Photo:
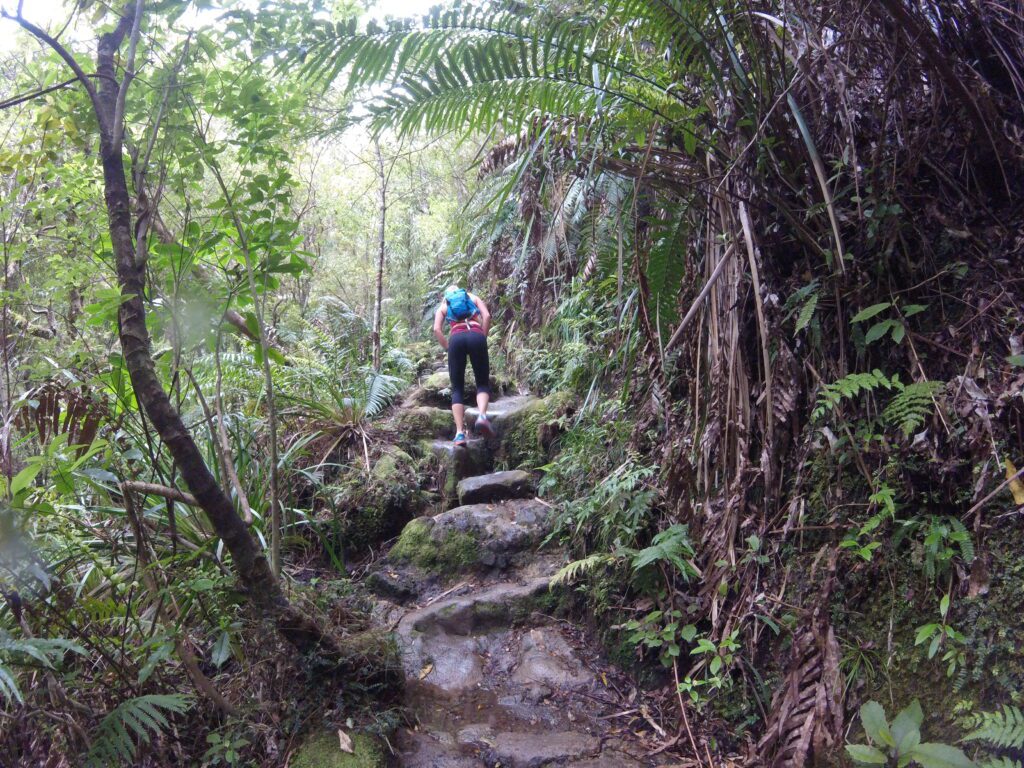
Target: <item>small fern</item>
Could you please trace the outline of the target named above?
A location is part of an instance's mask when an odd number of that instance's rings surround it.
[[[85,655],[85,650],[75,643],[59,638],[34,638],[18,639],[0,631],[0,700],[6,698],[22,702],[23,698],[15,677],[14,667],[24,659],[28,659],[48,669],[53,669],[60,657],[68,651]]]
[[[971,718],[973,730],[964,737],[964,741],[984,741],[1000,748],[1017,748],[1024,747],[1024,711],[1015,706],[1004,705],[1001,710],[993,712],[981,712],[976,714]]]
[[[1023,768],[1021,761],[1012,759],[1008,757],[994,757],[988,759],[983,762],[977,764],[979,768]]]
[[[558,571],[551,579],[550,586],[553,587],[558,585],[571,583],[583,575],[604,566],[612,564],[616,560],[613,556],[606,553],[597,553],[569,563]]]
[[[897,376],[889,377],[877,369],[869,372],[852,373],[831,384],[824,385],[811,418],[817,420],[838,407],[843,400],[850,400],[863,393],[872,392],[880,388],[890,389],[899,388],[901,384]]]
[[[886,424],[897,427],[908,437],[923,425],[925,421],[932,413],[934,404],[933,398],[944,386],[943,382],[931,381],[923,381],[897,387],[899,391],[888,404],[884,410],[883,415]]]
[[[122,763],[135,763],[137,743],[149,744],[154,734],[162,732],[169,726],[167,714],[183,714],[191,704],[190,697],[179,694],[165,695],[143,695],[123,702],[102,719],[88,754],[88,763],[93,766],[110,766]]]

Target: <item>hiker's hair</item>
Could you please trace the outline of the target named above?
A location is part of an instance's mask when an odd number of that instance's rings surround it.
[[[446,294],[449,292],[459,290],[459,285],[454,283],[444,288],[444,293]]]

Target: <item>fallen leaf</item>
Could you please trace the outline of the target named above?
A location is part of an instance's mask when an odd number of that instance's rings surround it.
[[[1018,471],[1014,464],[1009,459],[1005,459],[1006,478],[1010,481],[1009,486],[1016,505],[1024,505],[1024,485],[1019,478],[1015,477]]]
[[[341,751],[350,754],[354,753],[352,738],[341,729],[338,729],[337,732],[339,740],[339,747]]]
[[[429,663],[420,670],[419,675],[419,680],[424,680],[432,671],[434,667],[433,663]]]

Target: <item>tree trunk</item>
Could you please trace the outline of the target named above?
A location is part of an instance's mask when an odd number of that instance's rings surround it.
[[[384,164],[379,142],[374,141],[377,163],[377,168],[380,184],[380,211],[378,241],[378,256],[376,282],[376,290],[373,319],[372,339],[373,345],[373,366],[375,371],[379,371],[381,367],[381,335],[383,288],[386,248],[385,231],[387,204],[387,177],[385,173]]]
[[[262,614],[274,621],[283,637],[303,653],[319,650],[331,658],[341,656],[336,642],[319,624],[289,603],[263,554],[223,489],[218,485],[155,372],[144,304],[145,270],[136,258],[129,193],[123,161],[123,104],[133,69],[134,49],[138,39],[142,0],[126,6],[117,28],[100,37],[97,52],[98,87],[94,87],[72,56],[46,33],[17,16],[18,23],[54,49],[75,72],[92,100],[100,128],[100,154],[104,179],[104,195],[111,241],[123,301],[119,309],[119,336],[123,355],[137,400],[170,453],[192,495],[231,554],[235,570],[249,598]],[[115,55],[131,28],[133,35],[126,65],[125,83],[119,84],[116,78]]]

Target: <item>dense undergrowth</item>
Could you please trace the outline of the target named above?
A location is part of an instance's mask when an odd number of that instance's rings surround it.
[[[361,27],[344,4],[316,16],[304,2],[235,8],[190,30],[186,3],[144,4],[136,50],[144,78],[125,77],[128,42],[114,71],[126,84],[124,157],[155,372],[233,510],[280,571],[285,595],[330,633],[365,676],[340,680],[324,672],[340,660],[296,656],[273,630],[133,388],[122,352],[126,297],[116,284],[111,241],[88,87],[62,87],[64,59],[26,47],[4,60],[2,368],[0,450],[4,504],[0,550],[0,763],[16,764],[281,765],[313,722],[381,734],[397,724],[393,647],[371,628],[352,580],[409,518],[451,492],[414,437],[446,427],[412,408],[392,418],[396,396],[433,366],[437,351],[420,341],[439,285],[464,281],[491,301],[509,378],[549,400],[508,439],[498,462],[537,470],[572,562],[559,574],[616,658],[636,672],[667,723],[664,747],[703,762],[730,759],[781,766],[842,761],[844,743],[889,748],[875,702],[918,723],[924,736],[1000,767],[1024,761],[1021,511],[1024,499],[1024,330],[1022,326],[1024,29],[1019,7],[995,0],[495,4]],[[129,18],[133,5],[73,16],[75,30],[109,35]],[[343,132],[349,121],[368,116],[378,134]],[[95,51],[68,37],[81,62]]]

